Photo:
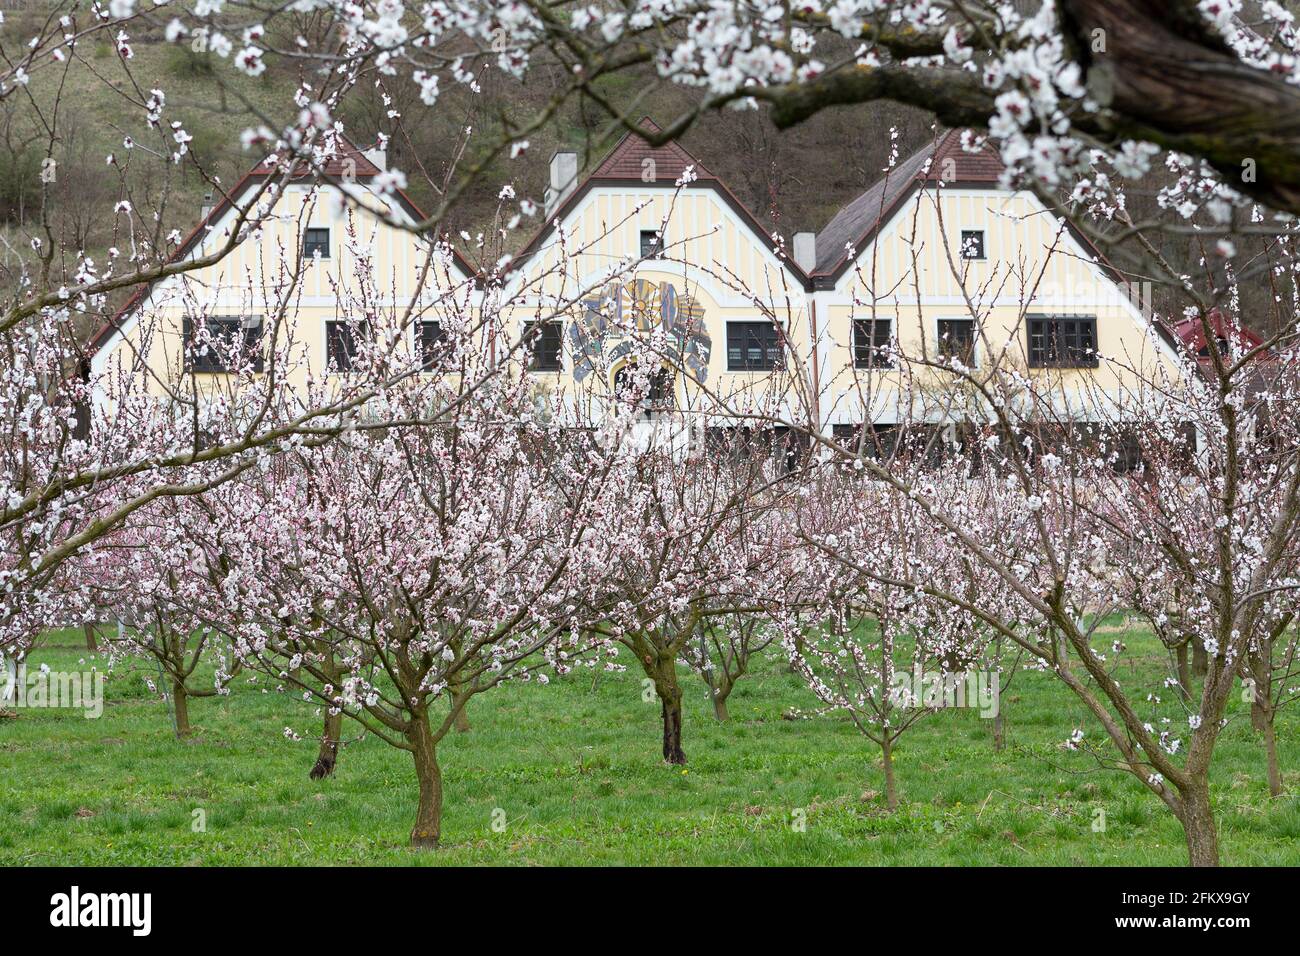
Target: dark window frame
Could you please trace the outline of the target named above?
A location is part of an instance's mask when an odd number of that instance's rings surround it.
[[[1028,364],[1030,368],[1095,368],[1099,367],[1097,317],[1082,315],[1026,315]]]
[[[213,333],[213,337],[227,343],[225,348],[214,348],[211,344],[203,355],[197,355],[193,348],[197,328],[194,319],[188,315],[183,318],[184,366],[190,372],[222,374],[230,372],[222,352],[227,350],[235,332],[241,333],[245,350],[253,350],[252,369],[258,372],[264,370],[264,357],[260,348],[264,322],[261,317],[257,317],[255,324],[245,325],[246,316],[220,315],[203,318],[204,326]]]
[[[936,355],[942,361],[958,358],[965,365],[970,368],[977,367],[977,357],[978,336],[974,319],[961,317],[945,318],[936,319]],[[967,331],[960,339],[953,338],[952,331],[953,326],[964,326]],[[952,346],[957,341],[963,341],[963,348],[955,350]]]
[[[426,371],[433,370],[438,364],[439,359],[445,356],[448,350],[447,344],[448,337],[441,320],[423,320],[417,324],[417,344],[420,350],[421,370]]]
[[[309,227],[304,230],[303,243],[303,259],[312,260],[319,249],[321,259],[330,259],[330,229],[326,227]]]
[[[864,456],[876,461],[889,460],[895,455],[900,438],[904,430],[894,423],[873,423],[865,426],[860,423],[841,423],[832,425],[832,437],[847,450],[855,453],[860,449]],[[864,429],[869,429],[864,441],[863,434]]]
[[[664,238],[662,230],[640,230],[639,237],[639,250],[641,259],[656,259],[663,258],[664,252]],[[647,245],[647,237],[651,240],[648,249]]]
[[[966,229],[960,231],[960,238],[959,252],[962,259],[973,261],[986,261],[986,242],[985,229]]]
[[[532,372],[551,373],[561,372],[563,368],[563,324],[559,319],[525,321],[524,326],[525,347],[529,358],[528,370]],[[535,339],[533,330],[540,323],[543,327]]]
[[[794,470],[806,459],[813,445],[808,438],[786,426],[706,426],[704,433],[705,448],[711,456],[728,458],[735,463],[747,461],[758,463],[771,461],[787,473]]]
[[[893,323],[891,319],[852,319],[852,352],[853,368],[861,370],[881,370],[895,368],[893,357],[887,350],[891,340]],[[864,331],[869,325],[871,329],[867,342],[863,341]],[[881,331],[882,327],[884,331],[882,340]]]
[[[784,330],[771,320],[735,320],[726,322],[727,371],[732,372],[777,371],[785,368],[783,342]]]
[[[358,342],[371,336],[371,325],[369,320],[339,320],[326,320],[326,356],[327,366],[330,371],[340,373],[352,371]],[[358,339],[358,329],[361,335]]]

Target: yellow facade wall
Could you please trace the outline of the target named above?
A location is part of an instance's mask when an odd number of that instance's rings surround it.
[[[697,409],[715,397],[742,408],[759,404],[783,414],[816,415],[822,423],[896,420],[904,406],[944,380],[943,372],[862,371],[853,368],[853,319],[888,319],[904,354],[935,356],[937,319],[978,316],[982,332],[976,366],[989,363],[990,347],[1004,348],[1004,363],[1024,366],[1025,314],[1096,315],[1099,351],[1140,368],[1172,360],[1172,352],[1154,342],[1127,289],[1110,280],[1063,225],[1028,195],[983,188],[916,192],[833,286],[810,291],[719,191],[699,183],[681,190],[613,184],[591,187],[567,211],[562,224],[565,251],[555,230],[498,288],[475,293],[468,278],[421,239],[339,199],[332,187],[288,186],[275,204],[272,217],[218,264],[158,283],[142,310],[94,357],[97,376],[147,364],[154,391],[183,380],[181,329],[185,315],[265,315],[268,327],[282,308],[281,342],[291,336],[289,379],[298,387],[326,379],[326,322],[350,316],[374,315],[379,328],[465,316],[494,325],[493,354],[504,354],[522,336],[525,321],[558,317],[565,322],[563,368],[558,372],[529,372],[517,350],[509,370],[532,381],[540,395],[580,404],[610,393],[613,376],[627,356],[618,352],[618,334],[584,374],[568,330],[611,285],[656,290],[669,287],[680,303],[689,299],[710,346],[707,365],[673,381],[678,405]],[[794,357],[781,372],[738,372],[727,369],[727,323],[776,320]],[[1135,376],[1105,361],[1099,370],[1029,371],[1031,377],[1068,388],[1119,392]],[[297,252],[306,227],[330,229],[330,257],[297,266]],[[985,259],[963,260],[958,251],[960,232],[969,228],[984,231]],[[664,230],[666,256],[638,263],[641,233]],[[196,374],[200,389],[220,389],[228,375]],[[192,255],[203,255],[223,240],[224,223]],[[354,194],[365,207],[378,208],[381,201],[360,189]],[[430,269],[420,301],[411,309],[424,268]],[[400,348],[413,344],[415,331],[409,329]]]
[[[390,207],[364,188],[353,187],[347,203],[335,188],[289,185],[270,207],[270,213],[220,262],[157,282],[140,307],[122,321],[121,330],[94,356],[94,373],[112,376],[148,368],[148,388],[158,393],[184,380],[183,333],[185,316],[259,316],[284,352],[289,381],[305,391],[308,382],[326,379],[326,322],[370,314],[377,328],[395,328],[404,322],[444,319],[469,301],[469,281],[427,242],[407,231],[389,225],[369,210],[405,217],[399,206]],[[224,245],[235,214],[228,210],[190,254],[191,259],[206,256]],[[298,260],[306,228],[329,228],[329,257]],[[231,376],[197,372],[194,377],[200,391],[222,389]],[[415,340],[410,332],[400,347],[406,347]]]
[[[1023,370],[1036,385],[1080,406],[1093,406],[1101,395],[1121,395],[1145,376],[1172,369],[1175,357],[1170,348],[1150,335],[1151,323],[1141,312],[1142,294],[1112,280],[1063,224],[1028,194],[954,188],[917,192],[865,248],[833,288],[816,296],[824,334],[819,359],[825,369],[824,419],[842,422],[862,422],[865,404],[874,410],[868,417],[890,422],[913,407],[912,398],[931,389],[940,394],[953,375],[906,361],[910,358],[938,359],[938,320],[975,318],[979,330],[975,368],[987,370],[997,361],[1001,367]],[[1029,369],[1026,316],[1095,316],[1098,352],[1105,358],[1096,369]],[[853,368],[853,320],[889,320],[902,360],[892,372]],[[978,230],[984,233],[985,257],[981,260],[964,259],[959,252],[963,230]]]

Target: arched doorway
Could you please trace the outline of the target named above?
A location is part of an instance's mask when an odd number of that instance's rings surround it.
[[[674,405],[673,374],[669,367],[661,366],[646,379],[636,374],[637,363],[635,356],[618,367],[613,375],[613,389],[616,402],[637,405],[647,419],[654,417],[655,413],[671,410]]]

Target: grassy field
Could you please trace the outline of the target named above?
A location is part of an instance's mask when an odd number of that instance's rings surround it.
[[[880,757],[845,719],[788,720],[782,714],[814,701],[778,659],[768,659],[733,694],[729,724],[716,722],[697,677],[685,674],[687,768],[666,767],[659,758],[658,705],[643,702],[638,674],[575,675],[545,686],[519,685],[478,697],[471,703],[472,730],[449,738],[440,750],[447,793],[443,849],[413,852],[405,844],[414,810],[414,779],[408,756],[371,737],[347,744],[333,779],[311,782],[317,720],[308,704],[240,678],[231,697],[192,702],[196,738],[180,743],[172,733],[166,706],[145,683],[155,673],[139,661],[110,674],[103,718],[86,720],[78,711],[26,710],[0,722],[0,864],[659,864],[1180,865],[1186,860],[1181,830],[1157,800],[1124,775],[1096,771],[1088,759],[1061,746],[1076,724],[1099,734],[1068,694],[1040,674],[1020,673],[1003,699],[1009,747],[994,753],[990,723],[973,711],[946,711],[927,717],[903,738],[895,759],[904,804],[891,816],[883,806]],[[1245,717],[1236,715],[1219,745],[1214,787],[1225,864],[1293,864],[1300,860],[1300,722],[1288,713],[1278,731],[1288,796],[1269,801],[1259,747]],[[74,647],[68,633],[32,653],[30,664],[80,670],[102,660]],[[1105,832],[1092,830],[1097,807],[1106,810]],[[204,810],[206,832],[192,831],[195,809]]]

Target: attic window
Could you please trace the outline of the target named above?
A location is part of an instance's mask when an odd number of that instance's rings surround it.
[[[321,258],[326,259],[330,256],[330,230],[326,228],[307,228],[304,235],[303,250],[304,259],[310,259],[319,254]]]
[[[644,259],[655,258],[660,258],[662,254],[661,234],[656,230],[641,230],[640,235],[640,257]]]
[[[985,239],[983,230],[962,230],[961,235],[961,257],[970,260],[985,260]]]

